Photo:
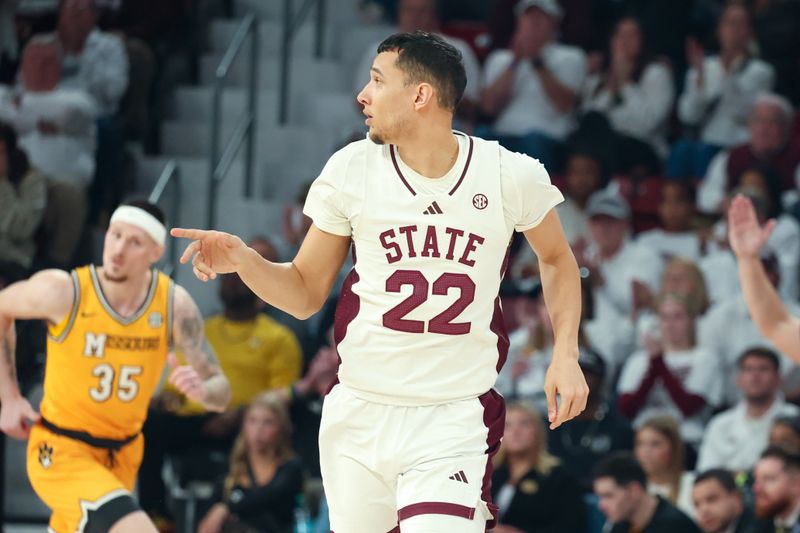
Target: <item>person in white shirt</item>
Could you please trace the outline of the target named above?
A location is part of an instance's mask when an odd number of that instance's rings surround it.
[[[340,359],[338,382],[325,399],[320,430],[320,461],[333,531],[363,533],[392,530],[482,532],[494,527],[498,512],[489,495],[493,453],[499,448],[504,416],[503,398],[492,388],[507,354],[508,342],[498,293],[512,232],[522,231],[540,259],[543,289],[554,332],[553,357],[544,381],[551,430],[584,410],[589,390],[578,362],[578,333],[580,317],[580,279],[577,265],[553,209],[563,198],[539,162],[485,140],[452,131],[452,119],[467,79],[459,52],[440,37],[424,32],[393,34],[381,44],[371,70],[371,79],[358,96],[370,134],[333,155],[310,189],[304,211],[314,221],[294,261],[277,265],[255,254],[240,238],[220,231],[172,228],[173,236],[193,239],[182,257],[202,282],[222,273],[235,272],[263,301],[305,320],[321,308],[351,247],[355,261],[338,299],[334,334]]]
[[[696,311],[691,308],[686,300],[676,295],[665,295],[659,306],[659,328],[649,335],[647,348],[631,355],[623,368],[617,387],[619,395],[618,406],[621,413],[633,421],[633,425],[638,428],[645,420],[658,415],[669,415],[679,422],[682,437],[686,443],[695,447],[700,443],[706,423],[715,406],[719,405],[721,399],[722,379],[717,357],[709,350],[695,342],[695,323]]]
[[[722,210],[723,216],[727,211],[729,203],[738,193],[746,196],[753,202],[759,222],[763,224],[769,220],[775,220],[775,226],[765,247],[764,253],[776,256],[779,264],[781,276],[779,290],[782,297],[791,301],[796,301],[798,296],[798,271],[800,260],[800,225],[795,217],[783,211],[781,203],[781,194],[777,176],[770,168],[753,167],[746,170],[733,181],[735,187],[723,205]],[[731,255],[727,241],[728,229],[726,220],[724,216],[713,225],[710,253],[721,252]],[[738,277],[734,273],[732,278],[738,291]],[[728,261],[728,267],[735,269],[735,265]]]
[[[64,88],[60,82],[60,65],[61,51],[59,41],[44,35],[32,38],[23,52],[21,71],[22,91],[18,91],[11,87],[0,86],[0,118],[14,125],[20,137],[20,145],[26,152],[32,165],[52,180],[69,184],[84,190],[93,178],[95,167],[96,133],[95,121],[97,112],[94,101],[84,90],[72,88]]]
[[[585,249],[591,240],[589,229],[589,217],[586,211],[587,204],[592,194],[607,187],[610,179],[609,163],[595,150],[587,146],[573,148],[568,159],[564,179],[564,186],[562,191],[566,200],[556,207],[566,238],[573,248]],[[538,278],[538,261],[532,250],[524,247],[515,255],[511,264],[511,278],[518,282]]]
[[[552,172],[560,172],[563,168],[563,143],[575,125],[573,117],[580,89],[586,76],[586,57],[580,49],[555,42],[557,28],[563,12],[556,0],[522,0],[516,7],[517,27],[512,40],[512,49],[500,49],[491,53],[484,66],[484,88],[482,98],[482,109],[492,119],[491,134],[510,150],[525,153],[540,160]]]
[[[721,149],[747,142],[748,138],[747,120],[757,94],[773,89],[775,81],[774,69],[767,63],[754,56],[751,50],[754,44],[750,16],[746,6],[738,2],[729,2],[723,10],[719,19],[717,31],[720,48],[719,54],[708,55],[697,41],[688,38],[686,45],[687,61],[690,67],[686,75],[683,92],[678,101],[678,117],[685,126],[697,130],[697,140],[683,138],[674,146],[667,164],[667,175],[676,178],[696,178],[704,176],[712,157]]]
[[[699,260],[703,251],[702,241],[698,232],[692,229],[695,213],[695,196],[693,187],[690,183],[675,181],[665,181],[661,188],[661,198],[658,208],[658,213],[661,227],[643,232],[636,237],[636,241],[639,246],[662,258],[666,262],[675,256],[695,261]]]
[[[774,344],[762,334],[753,319],[742,291],[737,287],[729,296],[714,304],[708,312],[698,322],[698,342],[716,355],[721,366],[721,372],[724,377],[723,404],[732,405],[740,400],[740,392],[736,385],[737,357],[752,346],[766,346],[773,348]],[[765,256],[759,260],[768,274],[770,282],[779,285],[781,276],[778,263],[774,256]],[[782,352],[778,351],[781,358],[781,370],[787,380],[792,369],[791,362]],[[800,312],[800,307],[790,302],[789,307],[793,312]],[[732,273],[735,274],[736,265],[734,261]]]
[[[565,201],[557,207],[567,240],[573,245],[580,243],[587,244],[591,238],[588,226],[589,218],[586,212],[586,208],[591,195],[607,187],[610,180],[610,170],[604,158],[589,147],[578,147],[572,149],[567,162],[564,180],[564,191]]]
[[[733,407],[713,417],[708,424],[699,452],[697,464],[698,471],[714,468],[724,467],[737,472],[751,470],[761,454],[767,446],[769,433],[774,420],[780,416],[796,415],[800,412],[796,406],[785,403],[780,393],[782,381],[780,367],[781,363],[778,354],[769,349],[754,347],[744,352],[738,359],[738,375],[736,379],[737,388],[741,393],[742,399]]]
[[[685,446],[682,440],[677,422],[669,416],[656,416],[645,421],[636,431],[634,445],[634,454],[647,476],[647,488],[650,493],[661,497],[669,501],[690,517],[695,516],[691,498],[691,490],[694,479],[694,473],[685,470]]]
[[[467,82],[462,99],[457,109],[456,120],[457,129],[470,133],[476,116],[480,100],[481,88],[481,72],[479,62],[473,50],[468,43],[458,38],[441,34],[440,29],[440,0],[399,0],[397,4],[397,32],[411,32],[419,30],[437,34],[461,53],[464,66],[467,77]],[[380,41],[366,48],[355,73],[354,92],[357,94],[369,80],[369,72]]]
[[[646,284],[652,293],[657,293],[663,263],[660,258],[641,248],[628,238],[630,231],[630,208],[622,197],[612,191],[604,190],[593,194],[587,205],[586,212],[589,217],[589,225],[592,241],[584,250],[576,249],[576,256],[580,265],[588,270],[595,292],[596,315],[601,318],[607,315],[629,317],[634,309],[634,283],[638,282]]]
[[[760,259],[760,254],[767,244],[776,224],[774,220],[768,222],[762,227],[751,201],[743,196],[737,196],[731,203],[727,213],[730,244],[737,258],[742,291],[753,320],[761,333],[773,343],[779,351],[795,362],[800,362],[800,340],[797,333],[800,329],[799,313],[790,309],[783,303]]]
[[[794,114],[791,104],[784,97],[769,93],[763,93],[757,96],[751,110],[748,126],[751,137],[747,143],[718,153],[711,162],[698,190],[697,201],[698,209],[704,213],[720,213],[724,202],[731,188],[732,181],[745,170],[756,165],[772,168],[779,177],[785,206],[798,199],[796,188],[800,185],[800,142],[792,140],[791,131],[794,119]]]
[[[497,390],[507,398],[516,401],[524,401],[541,410],[546,410],[546,400],[543,389],[547,369],[551,361],[554,342],[554,333],[545,304],[540,284],[537,284],[516,306],[517,322],[521,325],[518,329],[509,334],[509,346],[507,362],[499,373],[496,385]]]
[[[128,86],[129,66],[128,57],[122,39],[116,35],[99,30],[96,26],[98,14],[93,0],[65,0],[60,4],[57,34],[63,48],[62,65],[62,86],[82,89],[90,94],[96,102],[101,117],[109,117],[115,114]]]
[[[674,257],[666,263],[661,276],[659,293],[653,294],[646,285],[638,282],[634,284],[634,290],[635,306],[633,315],[635,330],[635,344],[638,349],[644,349],[647,335],[656,329],[659,320],[657,311],[658,303],[663,296],[670,294],[678,295],[686,300],[697,315],[699,321],[709,309],[709,302],[706,281],[701,270],[695,262],[681,257]]]
[[[614,132],[630,137],[644,144],[641,149],[650,149],[663,158],[667,151],[666,134],[674,97],[672,72],[664,62],[651,60],[646,52],[643,31],[638,21],[631,17],[624,17],[616,24],[610,42],[610,48],[605,68],[599,73],[589,77],[582,90],[581,107],[582,112],[597,111],[607,117]]]
[[[21,72],[22,92],[0,85],[0,118],[12,124],[19,134],[19,145],[27,154],[31,164],[46,177],[48,184],[48,200],[43,223],[47,263],[63,268],[69,266],[82,233],[87,207],[86,190],[93,178],[95,168],[96,130],[96,109],[93,99],[81,89],[66,89],[60,85],[60,44],[51,35],[36,36],[30,41],[23,52]]]
[[[770,531],[792,533],[800,526],[800,458],[776,447],[769,447],[761,456],[754,470],[755,480],[753,490],[755,498],[754,507],[756,516],[767,526],[771,526],[775,529],[764,529],[760,531]]]

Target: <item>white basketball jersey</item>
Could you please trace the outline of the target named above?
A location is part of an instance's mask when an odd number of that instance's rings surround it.
[[[534,227],[554,205],[563,199],[538,161],[506,151],[496,143],[459,134],[460,153],[450,174],[436,180],[422,177],[403,164],[394,145],[377,145],[369,140],[355,142],[334,155],[310,190],[305,211],[321,230],[353,237],[354,266],[344,284],[337,307],[334,332],[340,358],[339,381],[367,400],[398,405],[426,405],[480,396],[491,388],[506,357],[508,342],[498,293],[513,230]],[[537,196],[525,200],[520,194]]]

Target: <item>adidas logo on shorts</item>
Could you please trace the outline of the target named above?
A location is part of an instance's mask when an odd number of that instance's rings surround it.
[[[465,483],[468,483],[466,476],[462,470],[455,474],[449,477],[449,479]]]

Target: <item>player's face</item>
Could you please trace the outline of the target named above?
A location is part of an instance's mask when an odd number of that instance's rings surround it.
[[[116,221],[110,225],[106,233],[103,252],[103,273],[106,280],[114,282],[123,282],[132,276],[136,277],[147,271],[160,257],[163,252],[163,247],[156,244],[146,232],[137,226],[124,222]]]
[[[271,409],[260,406],[253,406],[248,410],[244,420],[243,426],[244,438],[249,450],[263,451],[276,445],[280,431],[280,424],[278,419]]]
[[[653,429],[648,427],[644,427],[637,432],[635,440],[634,452],[637,459],[648,476],[663,472],[670,466],[672,450],[669,441],[661,434]]]
[[[599,507],[602,512],[610,523],[615,524],[628,520],[631,514],[631,510],[634,506],[632,495],[633,489],[624,487],[619,485],[611,478],[604,477],[596,479],[593,484],[594,491],[599,499]]]
[[[405,73],[397,67],[395,63],[399,56],[397,52],[382,52],[376,58],[370,71],[370,80],[357,97],[358,102],[363,106],[363,112],[367,117],[365,122],[369,127],[369,137],[377,144],[393,143],[407,128],[412,116],[416,92],[416,85],[405,83]]]
[[[698,526],[706,533],[720,533],[726,530],[741,513],[741,501],[738,493],[726,491],[716,479],[707,479],[695,485],[692,492],[693,502],[696,510]]]

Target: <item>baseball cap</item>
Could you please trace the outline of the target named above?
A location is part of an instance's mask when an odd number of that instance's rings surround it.
[[[547,14],[553,17],[559,18],[563,15],[563,11],[557,0],[521,0],[517,5],[515,9],[518,17],[524,14],[529,9],[533,7],[537,7]]]
[[[586,212],[589,217],[600,215],[606,215],[618,219],[626,219],[630,218],[630,209],[626,201],[616,193],[604,191],[600,191],[593,194],[589,200],[586,208]]]
[[[583,371],[602,377],[604,377],[606,372],[606,364],[602,357],[597,352],[590,348],[585,346],[579,346],[579,365]]]

